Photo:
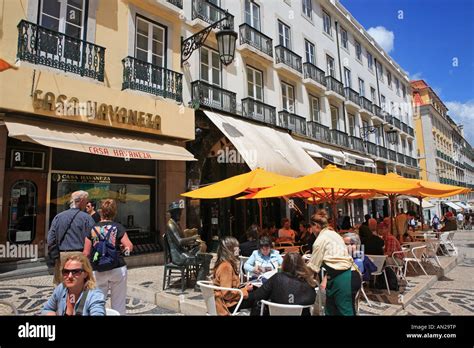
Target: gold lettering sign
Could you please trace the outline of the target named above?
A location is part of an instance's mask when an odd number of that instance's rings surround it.
[[[33,94],[33,108],[39,109],[54,113],[57,117],[77,116],[93,121],[107,122],[109,124],[120,124],[124,126],[130,125],[155,130],[161,130],[161,116],[137,110],[129,109],[123,107],[92,101],[80,102],[78,98],[74,97],[69,98],[63,94],[56,96],[51,91],[43,94],[43,90],[36,90]]]

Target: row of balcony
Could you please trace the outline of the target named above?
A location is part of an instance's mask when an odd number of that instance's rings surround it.
[[[452,157],[443,153],[443,152],[437,149],[436,152],[437,157],[441,158],[442,159],[447,162],[452,163],[450,164],[454,165],[456,164]]]
[[[447,178],[440,177],[440,183],[444,184],[457,186],[470,188],[473,189],[474,189],[474,185],[465,182]]]

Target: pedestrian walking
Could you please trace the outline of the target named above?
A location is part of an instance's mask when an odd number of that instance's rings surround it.
[[[55,286],[62,282],[62,277],[60,271],[63,264],[68,256],[82,253],[86,236],[94,225],[94,221],[91,216],[83,211],[87,205],[88,193],[84,191],[76,191],[71,194],[70,205],[70,209],[64,211],[56,215],[51,224],[47,238],[48,250],[58,249],[59,253],[59,257],[55,260],[54,269],[54,275],[53,282]]]
[[[104,294],[106,299],[110,289],[111,296],[111,308],[117,311],[122,315],[126,315],[127,275],[127,268],[122,251],[128,256],[132,251],[133,245],[127,235],[124,227],[119,223],[113,221],[117,212],[117,206],[115,200],[111,199],[107,199],[102,202],[100,211],[101,221],[91,228],[84,245],[84,254],[90,258],[96,280],[97,286]]]

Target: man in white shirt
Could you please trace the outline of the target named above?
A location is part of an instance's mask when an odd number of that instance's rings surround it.
[[[461,212],[460,211],[457,215],[457,225],[458,229],[463,229],[464,218],[464,214]]]

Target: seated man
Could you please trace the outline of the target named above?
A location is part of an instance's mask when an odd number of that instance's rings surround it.
[[[296,233],[293,229],[291,229],[290,221],[287,217],[282,220],[282,227],[278,232],[278,237],[277,242],[290,242],[295,243]]]
[[[169,212],[171,216],[167,224],[166,236],[170,249],[172,262],[178,265],[193,265],[198,267],[198,271],[197,280],[206,280],[209,270],[210,263],[213,255],[201,253],[201,242],[198,234],[188,237],[186,237],[179,223],[182,211],[179,202],[174,202],[170,204],[168,212]],[[199,287],[195,287],[195,290],[200,290]]]

